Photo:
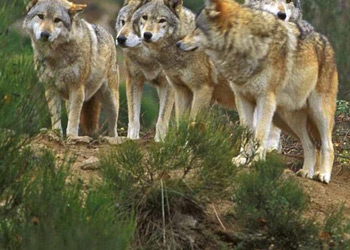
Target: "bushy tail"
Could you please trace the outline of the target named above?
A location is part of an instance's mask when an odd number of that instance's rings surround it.
[[[100,114],[101,104],[97,97],[93,96],[92,98],[83,104],[83,107],[81,113],[80,124],[84,135],[92,136],[93,135],[98,132],[99,126],[99,118]]]

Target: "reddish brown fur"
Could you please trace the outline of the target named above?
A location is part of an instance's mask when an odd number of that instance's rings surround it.
[[[101,106],[100,102],[96,96],[95,94],[89,101],[85,102],[82,108],[80,121],[80,125],[82,130],[85,136],[86,135],[91,136],[98,132],[99,126],[99,122],[100,110]]]

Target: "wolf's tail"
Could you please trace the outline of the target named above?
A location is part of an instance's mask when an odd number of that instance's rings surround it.
[[[101,104],[97,97],[93,96],[86,102],[83,105],[81,113],[80,122],[81,127],[84,134],[90,136],[94,135],[98,131],[99,127],[99,118],[100,114]]]

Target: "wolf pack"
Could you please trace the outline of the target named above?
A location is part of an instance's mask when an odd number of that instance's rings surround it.
[[[183,6],[183,0],[125,0],[116,20],[116,39],[100,26],[90,24],[78,16],[87,6],[73,3],[66,0],[32,0],[28,6],[23,26],[31,38],[34,51],[34,64],[40,80],[45,85],[45,94],[51,117],[52,129],[63,133],[61,122],[61,102],[65,99],[68,121],[66,133],[68,142],[90,141],[93,134],[97,132],[101,107],[106,111],[109,126],[107,138],[118,138],[117,125],[119,106],[119,69],[117,58],[116,45],[122,48],[125,60],[128,113],[128,139],[139,139],[142,92],[145,82],[155,87],[159,98],[159,110],[154,141],[165,140],[174,105],[176,122],[185,116],[193,122],[200,112],[205,112],[213,103],[238,112],[240,125],[246,127],[253,135],[232,161],[235,166],[265,159],[268,152],[281,149],[281,130],[299,139],[303,149],[304,159],[303,167],[297,172],[299,176],[313,178],[325,183],[330,182],[334,157],[332,134],[338,87],[338,76],[333,48],[327,38],[318,32],[302,16],[302,0],[246,0],[243,5],[231,0],[205,0],[204,7],[196,14]],[[79,135],[79,125],[84,135]]]

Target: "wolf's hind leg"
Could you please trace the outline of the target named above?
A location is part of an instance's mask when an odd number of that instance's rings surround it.
[[[330,106],[335,104],[323,102],[322,101],[321,97],[317,97],[313,96],[315,97],[310,98],[310,113],[315,124],[320,134],[321,139],[320,158],[320,169],[315,173],[315,177],[322,182],[329,183],[331,178],[332,169],[334,160],[334,150],[332,140],[332,134],[334,123],[334,107]]]
[[[193,93],[193,98],[190,116],[191,119],[195,119],[199,112],[210,106],[211,101],[212,99],[214,88],[213,86],[205,85],[203,85],[200,89],[196,89]]]
[[[180,120],[190,112],[191,104],[193,99],[193,95],[191,91],[185,86],[181,86],[172,84],[174,85],[172,85],[175,90],[175,114],[177,123],[179,124]]]
[[[159,98],[159,113],[157,122],[156,126],[156,130],[155,141],[159,142],[160,141],[164,140],[168,130],[169,122],[170,118],[173,108],[175,100],[175,96],[173,87],[170,86],[166,80],[165,78],[163,82],[159,87],[158,85],[157,89]]]
[[[292,130],[299,139],[302,145],[304,156],[304,160],[303,167],[296,174],[303,177],[313,178],[314,173],[316,164],[317,155],[317,151],[316,146],[312,141],[309,134],[307,129],[308,115],[306,111],[302,110],[301,111],[289,112],[285,112],[282,116]]]
[[[114,75],[110,75],[108,78],[108,83],[107,87],[103,92],[101,101],[103,106],[107,113],[109,127],[108,134],[109,137],[118,137],[117,126],[119,111],[119,88],[118,90],[119,83],[118,76]]]

